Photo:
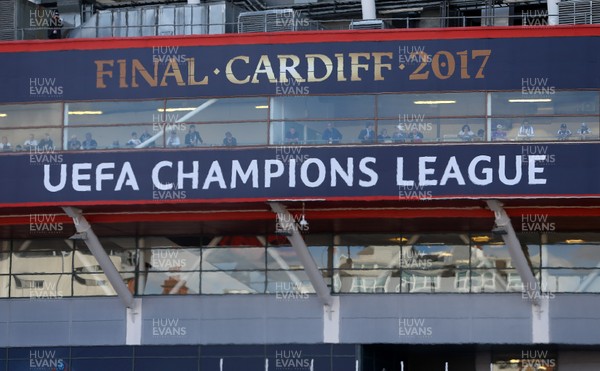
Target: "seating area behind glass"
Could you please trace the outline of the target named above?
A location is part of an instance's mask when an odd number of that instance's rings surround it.
[[[499,236],[488,233],[447,233],[398,235],[378,234],[313,234],[305,236],[309,251],[333,293],[368,294],[385,293],[476,293],[523,292],[523,286],[506,247]],[[107,237],[99,239],[111,260],[132,292],[138,295],[197,294],[270,294],[285,297],[313,294],[314,290],[299,258],[284,236],[257,236]],[[47,299],[71,296],[107,296],[116,295],[95,258],[82,241],[57,238],[0,241],[0,297],[25,297],[33,299]],[[525,252],[543,292],[600,292],[600,233],[522,233],[518,238],[526,247]]]
[[[96,150],[142,148],[182,148],[186,147],[349,144],[447,142],[598,140],[600,131],[600,91],[553,91],[549,96],[525,95],[520,91],[509,92],[488,92],[319,96],[312,95],[205,99],[175,99],[117,102],[112,101],[35,103],[0,105],[0,151],[5,152],[39,150]]]

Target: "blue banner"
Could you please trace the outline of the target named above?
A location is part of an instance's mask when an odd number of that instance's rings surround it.
[[[151,47],[120,49],[23,52],[0,52],[0,81],[4,82],[0,94],[0,102],[14,102],[76,100],[129,99],[263,95],[346,94],[356,93],[521,90],[528,94],[552,94],[557,89],[600,89],[600,52],[600,37],[563,37],[498,38],[340,42],[196,46],[164,46],[158,38]]]
[[[0,155],[0,166],[3,176],[0,180],[0,205],[16,205],[30,203],[53,205],[70,204],[180,202],[244,202],[282,199],[391,200],[423,200],[453,198],[471,199],[494,198],[583,197],[600,197],[600,146],[592,143],[551,144],[530,143],[486,145],[409,145],[317,147],[283,146],[255,149],[206,149],[60,153],[50,151]]]

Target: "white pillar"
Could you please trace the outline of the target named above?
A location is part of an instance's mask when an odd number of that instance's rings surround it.
[[[362,16],[363,20],[369,20],[376,19],[376,14],[375,1],[373,0],[361,0]]]
[[[558,17],[559,10],[558,6],[559,0],[547,0],[548,21],[548,25],[558,25],[559,20]]]

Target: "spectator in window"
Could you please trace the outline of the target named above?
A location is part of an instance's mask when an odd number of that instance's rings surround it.
[[[148,129],[145,129],[140,138],[139,137],[141,143],[144,143],[152,137],[152,136],[148,131]],[[146,146],[147,148],[154,147],[155,147],[155,141],[152,141]]]
[[[54,13],[51,18],[49,24],[48,35],[48,39],[61,39],[62,35],[61,29],[63,26],[63,21],[57,9],[56,11],[55,9]]]
[[[29,139],[28,139],[24,142],[23,147],[27,150],[31,150],[37,148],[38,144],[38,142],[35,138],[33,132],[31,135],[30,133]]]
[[[322,140],[323,140],[330,144],[339,144],[342,138],[342,134],[335,128],[331,122],[327,124],[327,128],[324,131],[322,135]]]
[[[557,139],[560,140],[567,140],[571,137],[572,133],[567,127],[567,125],[563,123],[564,124],[561,124],[560,128],[557,132]]]
[[[409,135],[409,139],[414,143],[419,143],[423,141],[424,136],[422,132],[418,131],[418,130],[415,126],[410,133]]]
[[[387,143],[391,142],[391,137],[388,133],[387,129],[383,128],[378,136],[378,141],[382,143]]]
[[[70,139],[67,144],[68,151],[69,150],[80,150],[81,148],[81,142],[78,140],[76,135],[72,135]]]
[[[92,134],[89,132],[85,134],[85,140],[83,141],[82,146],[84,150],[93,150],[97,148],[97,141],[92,138]]]
[[[50,133],[45,133],[44,139],[40,140],[39,145],[38,143],[39,148],[49,150],[54,148],[52,139],[51,138],[49,134]]]
[[[178,148],[180,145],[180,140],[177,134],[176,130],[173,130],[171,131],[166,143],[167,147],[172,148]]]
[[[458,134],[457,133],[458,138],[464,141],[471,141],[475,135],[470,128],[470,126],[465,124],[462,127]]]
[[[232,136],[232,135],[229,131],[225,133],[225,137],[223,140],[223,145],[226,146],[237,146],[237,142],[236,138]]]
[[[0,150],[7,152],[12,151],[12,147],[6,136],[3,136],[0,143]]]
[[[285,143],[288,144],[299,144],[300,139],[298,133],[294,127],[290,127],[286,133],[285,136]]]
[[[367,123],[364,129],[361,130],[359,134],[358,139],[362,141],[361,142],[366,144],[369,143],[373,143],[375,140],[375,132],[373,128],[373,124],[371,123]]]
[[[504,129],[503,125],[499,124],[498,124],[495,131],[493,131],[492,136],[492,141],[502,141],[506,140],[507,134],[507,133]]]
[[[394,133],[393,138],[394,142],[404,142],[408,139],[409,135],[410,134],[406,132],[404,125],[400,124],[396,126],[396,132]]]
[[[591,130],[587,125],[586,123],[581,123],[581,125],[579,129],[577,130],[577,134],[580,135],[580,136],[582,140],[588,138],[586,137],[592,134]]]
[[[198,146],[203,143],[203,141],[198,131],[195,130],[195,125],[190,125],[189,128],[188,132],[185,136],[184,140],[187,147],[191,147]]]
[[[137,135],[137,132],[132,132],[131,137],[126,143],[126,146],[130,147],[134,147],[140,144],[141,144],[141,142]]]
[[[534,136],[534,129],[532,125],[530,124],[528,120],[524,120],[519,130],[517,137],[519,138],[523,138],[527,139],[535,137]]]

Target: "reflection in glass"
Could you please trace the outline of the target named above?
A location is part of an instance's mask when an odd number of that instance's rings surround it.
[[[425,121],[435,117],[470,116],[484,116],[486,107],[485,100],[485,93],[449,93],[427,94],[391,94],[379,95],[377,107],[378,117],[396,119],[400,122],[410,123],[414,122]]]
[[[162,125],[166,122],[175,122],[167,120],[175,118],[163,116],[164,100],[154,100],[150,101],[105,102],[75,102],[64,104],[67,111],[68,126],[81,125],[131,124],[135,123],[139,124],[144,123]]]
[[[492,113],[493,116],[522,116],[545,115],[598,115],[599,109],[598,105],[599,99],[599,93],[592,91],[553,91],[549,94],[543,94],[541,87],[536,94],[527,94],[527,88],[521,91],[511,92],[497,92],[491,93]]]
[[[202,294],[240,294],[261,293],[265,292],[265,271],[223,271],[221,272],[202,272]]]
[[[71,296],[71,279],[72,277],[70,273],[62,274],[13,274],[11,282],[10,297],[28,297],[33,300],[60,299],[67,296]]]
[[[334,119],[355,118],[371,119],[375,117],[375,97],[371,95],[324,96],[310,96],[306,95],[290,96],[282,96],[271,97],[271,119],[276,120]]]
[[[7,128],[13,128],[43,126],[61,126],[63,121],[62,107],[62,103],[43,103],[39,104],[0,105],[0,127]]]
[[[334,287],[338,292],[345,293],[376,293],[395,292],[396,289],[394,280],[392,278],[393,270],[376,269],[361,269],[351,270],[341,267],[336,272]]]
[[[132,149],[147,139],[153,137],[157,132],[150,126],[135,125],[137,126],[107,126],[85,127],[66,127],[64,134],[66,141],[63,149],[68,150],[118,149]],[[151,142],[150,147],[163,147],[163,138],[162,136]]]
[[[166,116],[173,120],[180,120],[187,123],[196,122],[221,122],[225,121],[256,120],[260,120],[265,121],[268,117],[268,98],[264,97],[250,97],[248,98],[230,98],[208,99],[173,99],[167,100],[167,109]]]
[[[217,248],[207,248],[203,250],[202,263],[202,271],[224,270],[249,270],[253,269],[265,271],[265,248],[237,247],[219,247]]]
[[[197,271],[166,271],[162,272],[149,272],[146,274],[145,285],[143,288],[143,295],[156,295],[160,294],[165,295],[174,295],[199,294],[200,279],[200,273]]]

